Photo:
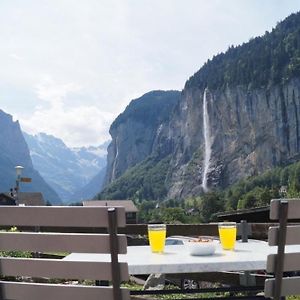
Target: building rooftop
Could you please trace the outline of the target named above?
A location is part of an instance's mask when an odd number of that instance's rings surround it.
[[[87,201],[83,201],[83,206],[121,206],[125,207],[125,211],[128,212],[138,212],[138,210],[132,200],[85,200]]]
[[[19,200],[19,204],[24,204],[27,206],[43,206],[45,205],[45,201],[41,192],[20,192],[18,196]]]
[[[262,207],[253,208],[245,209],[241,209],[233,211],[222,212],[217,214],[217,216],[218,220],[223,221],[234,221],[238,222],[242,220],[245,220],[249,222],[268,222],[270,221],[269,217],[269,213],[270,207],[268,206],[264,206]]]
[[[45,206],[45,202],[43,196],[41,192],[20,192],[18,196],[19,204],[24,204],[27,206]],[[3,200],[3,198],[11,202],[12,203],[8,205],[15,205],[15,198],[8,193],[0,193],[0,196]]]

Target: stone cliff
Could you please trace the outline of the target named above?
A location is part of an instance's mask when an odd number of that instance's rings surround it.
[[[250,91],[243,86],[228,88],[223,91],[208,90],[208,111],[210,126],[210,134],[212,141],[210,164],[208,172],[208,187],[225,187],[243,178],[261,173],[273,167],[297,161],[300,154],[299,150],[300,85],[300,79],[294,79],[284,85],[278,85],[272,86],[267,89],[257,89]],[[169,188],[168,197],[182,197],[202,193],[202,184],[204,164],[204,157],[203,106],[204,90],[186,89],[183,93],[183,98],[181,102],[181,108],[177,113],[177,121],[173,120],[174,126],[167,126],[173,129],[168,132],[168,136],[180,136],[172,141],[175,147],[170,166]]]
[[[107,170],[105,182],[106,184],[110,183],[116,179],[128,169],[142,161],[155,150],[155,144],[156,138],[159,134],[163,124],[167,123],[171,116],[174,107],[180,99],[180,92],[176,91],[152,91],[133,101],[128,105],[126,109],[113,123],[110,128],[110,132],[112,140],[108,148]]]

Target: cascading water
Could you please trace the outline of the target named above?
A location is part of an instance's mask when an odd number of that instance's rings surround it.
[[[208,182],[208,174],[210,165],[211,151],[212,141],[210,133],[210,128],[208,111],[207,104],[207,96],[208,90],[207,87],[204,91],[203,98],[203,125],[204,145],[205,146],[204,153],[204,162],[202,180],[202,187],[205,193],[206,192],[208,191],[207,180]]]
[[[116,179],[115,176],[115,170],[118,157],[119,153],[118,148],[117,138],[116,137],[115,145],[116,149],[116,153],[113,164],[112,171],[111,181],[115,180]]]

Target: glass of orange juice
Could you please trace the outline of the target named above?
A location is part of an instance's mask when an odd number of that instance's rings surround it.
[[[234,250],[234,249],[236,238],[237,229],[236,224],[235,222],[222,222],[224,223],[219,223],[218,226],[220,241],[223,249],[226,250]]]
[[[165,244],[166,234],[166,225],[164,224],[149,224],[148,227],[148,234],[151,251],[155,253],[163,253]]]

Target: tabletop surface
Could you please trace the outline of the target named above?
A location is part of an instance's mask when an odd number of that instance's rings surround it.
[[[129,273],[133,275],[141,274],[162,273],[182,273],[205,272],[231,271],[248,270],[264,270],[266,267],[267,256],[272,253],[276,253],[278,247],[271,247],[265,242],[250,239],[248,243],[237,242],[234,251],[224,251],[218,243],[216,251],[213,255],[207,256],[190,256],[188,249],[185,245],[180,245],[166,246],[163,254],[159,254],[151,253],[149,246],[129,246],[127,255],[119,255],[119,261],[128,263]],[[64,260],[77,261],[110,261],[110,255],[106,254],[73,253],[64,258]],[[286,252],[300,251],[300,246],[286,246]]]

